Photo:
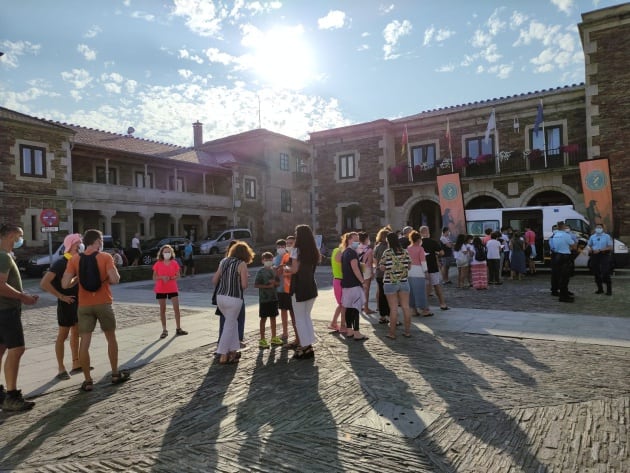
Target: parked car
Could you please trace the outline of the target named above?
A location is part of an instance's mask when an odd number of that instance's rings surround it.
[[[253,245],[252,232],[246,228],[233,228],[216,232],[200,242],[200,254],[215,254],[224,253],[231,240],[238,240],[246,242],[251,246]]]
[[[52,254],[52,262],[49,254],[40,254],[32,256],[22,267],[21,261],[19,264],[19,270],[25,272],[26,276],[37,277],[41,277],[44,272],[49,268],[51,264],[62,258],[65,251],[65,248],[62,242]],[[103,235],[103,243],[104,251],[112,253],[114,250],[114,242],[111,235]]]
[[[172,246],[178,256],[183,256],[183,250],[189,238],[183,237],[163,237],[161,238],[154,238],[141,243],[141,247],[142,249],[141,264],[146,265],[151,265],[157,257],[158,251],[162,246],[167,244]]]

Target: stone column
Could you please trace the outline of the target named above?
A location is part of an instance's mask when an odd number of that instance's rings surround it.
[[[112,231],[112,218],[118,213],[114,210],[102,210],[100,211],[101,215],[105,218],[105,229],[104,234],[107,235],[111,235]]]

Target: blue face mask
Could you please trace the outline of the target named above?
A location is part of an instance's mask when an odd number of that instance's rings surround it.
[[[24,241],[23,237],[19,237],[19,238],[15,243],[14,241],[13,247],[14,249],[18,249],[19,248],[23,245]]]
[[[356,242],[356,241],[351,243],[351,248],[355,250],[359,247],[360,242]]]
[[[599,234],[603,233],[603,228],[599,227],[595,229],[595,231],[598,235]]]

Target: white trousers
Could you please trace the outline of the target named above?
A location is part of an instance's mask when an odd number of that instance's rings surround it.
[[[217,305],[223,314],[225,319],[223,331],[218,344],[217,353],[221,355],[227,354],[232,351],[237,351],[241,348],[238,333],[238,317],[243,303],[243,299],[222,295],[217,295]]]
[[[313,325],[311,317],[311,312],[316,298],[301,302],[297,302],[294,295],[292,297],[292,302],[295,319],[295,323],[301,346],[306,347],[316,342],[316,339]]]

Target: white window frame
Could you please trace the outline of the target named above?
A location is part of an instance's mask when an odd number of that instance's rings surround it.
[[[359,177],[359,171],[360,153],[356,150],[349,150],[337,153],[335,156],[335,182],[349,182],[358,181]],[[348,177],[341,177],[341,171],[342,159],[352,155],[353,157],[353,175]]]

